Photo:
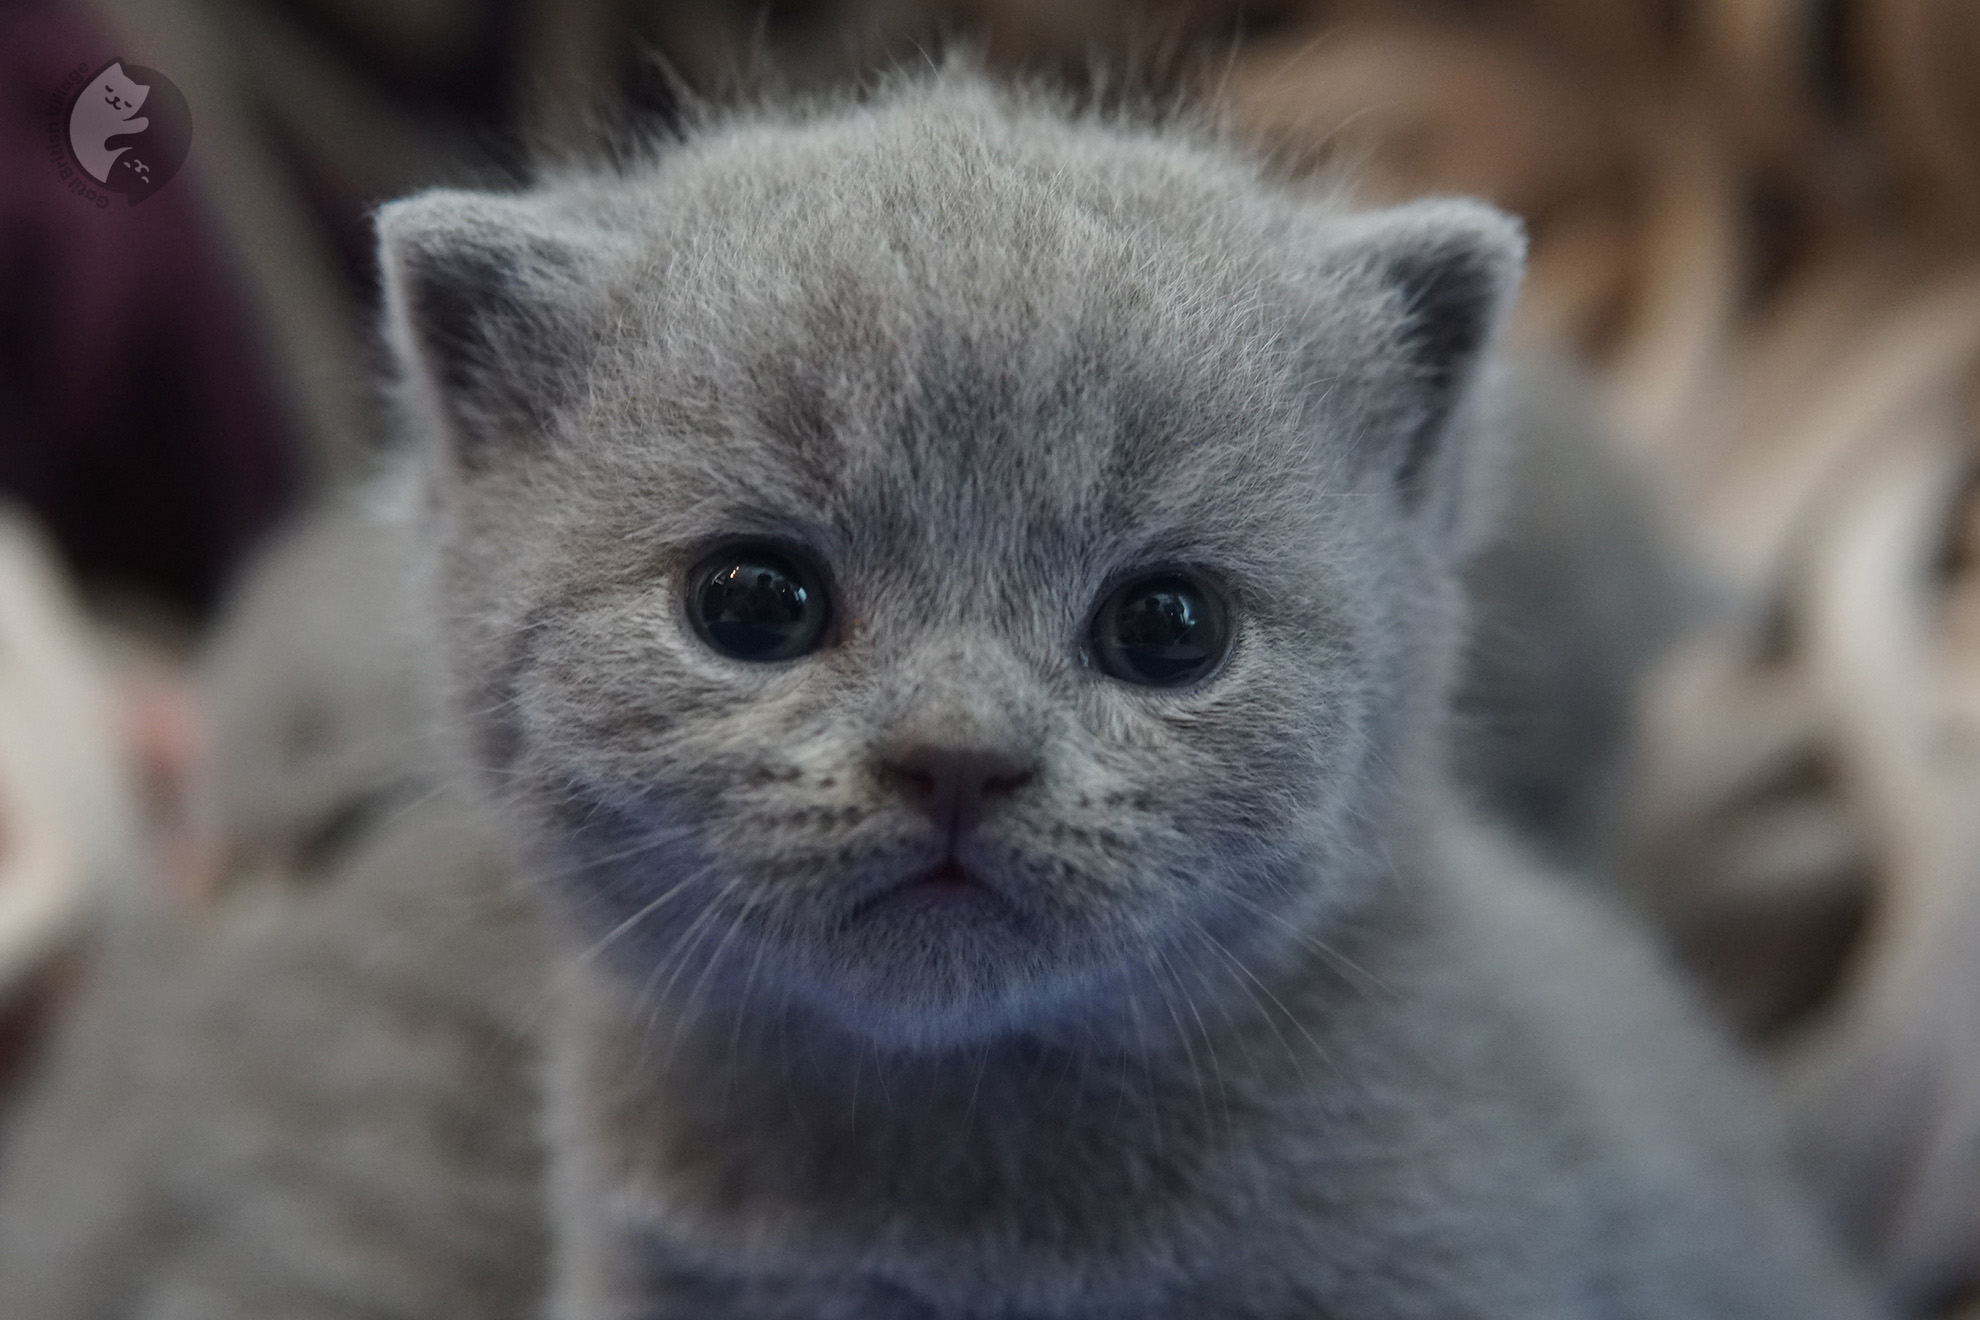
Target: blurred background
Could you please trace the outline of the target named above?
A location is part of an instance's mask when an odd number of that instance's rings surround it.
[[[203,639],[236,573],[287,519],[370,469],[380,435],[370,208],[427,184],[513,183],[535,157],[633,125],[670,123],[688,100],[830,86],[964,43],[995,68],[1199,103],[1291,178],[1346,171],[1371,202],[1437,191],[1482,195],[1525,217],[1534,248],[1515,341],[1587,373],[1612,461],[1639,482],[1700,602],[1647,675],[1616,814],[1600,830],[1599,864],[1630,892],[1778,1088],[1817,1194],[1911,1315],[1980,1315],[1980,4],[1970,0],[127,0],[0,0],[0,753],[0,1077],[17,1076],[87,958],[81,918],[94,887],[163,884],[196,905],[214,864],[187,797],[210,741],[196,681]],[[140,204],[78,196],[61,176],[63,80],[116,58],[162,72],[186,94],[194,135],[182,173]]]

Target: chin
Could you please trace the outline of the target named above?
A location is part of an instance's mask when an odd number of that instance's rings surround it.
[[[936,1055],[978,1045],[1022,1031],[1027,1017],[1007,1004],[959,998],[940,1000],[907,996],[858,993],[820,996],[815,1005],[836,1030],[885,1052]]]
[[[962,914],[917,904],[835,933],[830,950],[807,978],[801,992],[835,1027],[880,1047],[911,1052],[939,1052],[1025,1032],[1064,1017],[1091,992],[1091,979],[1072,970],[1052,965],[1020,927],[987,914]]]

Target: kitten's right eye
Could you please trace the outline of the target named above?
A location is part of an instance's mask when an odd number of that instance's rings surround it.
[[[735,659],[764,662],[792,659],[816,649],[824,637],[830,613],[818,573],[788,553],[759,546],[731,547],[702,562],[689,577],[689,612],[700,635],[713,649]]]

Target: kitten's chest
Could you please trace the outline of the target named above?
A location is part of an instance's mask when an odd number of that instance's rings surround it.
[[[626,1041],[593,1003],[581,1041],[558,1061],[559,1156],[567,1162],[564,1221],[580,1218],[637,1291],[661,1295],[678,1288],[763,1290],[792,1279],[793,1297],[846,1297],[846,1309],[788,1306],[750,1290],[749,1316],[962,1317],[991,1297],[999,1318],[1115,1312],[1102,1299],[1135,1299],[1128,1313],[1155,1316],[1154,1299],[1205,1266],[1194,1257],[1256,1203],[1261,1116],[1202,1078],[1178,1077],[1135,1060],[1065,1057],[1044,1049],[1003,1052],[957,1072],[859,1062],[857,1082],[840,1068],[772,1058],[768,1075],[750,1075],[748,1054],[665,1060]],[[702,1301],[690,1313],[713,1317],[726,1313]]]
[[[1480,1262],[1514,1294],[1545,1293],[1560,1264],[1525,1258],[1540,1236],[1507,1227],[1552,1212],[1522,1200],[1551,1139],[1507,1125],[1518,1064],[1417,1046],[1443,1037],[1416,1029],[1406,966],[1381,963],[1387,993],[1336,1001],[1279,987],[1297,1028],[1232,1012],[1217,1047],[1171,1057],[1014,1044],[945,1067],[776,1045],[755,1050],[748,1032],[656,1048],[606,996],[581,1000],[558,1082],[571,1131],[558,1156],[587,1166],[573,1204],[600,1248],[601,1266],[636,1296],[688,1296],[674,1314],[804,1320],[835,1315],[925,1320],[1155,1320],[1328,1315],[1347,1296],[1357,1320],[1412,1311],[1367,1310],[1370,1292],[1441,1315],[1475,1313],[1450,1286],[1452,1256]]]
[[[1370,1128],[1367,1098],[1346,1087],[1317,1090],[1306,1084],[1321,1068],[1270,1039],[1286,1075],[1257,1066],[1272,1056],[1263,1042],[1236,1042],[1254,1068],[1223,1074],[1112,1055],[1058,1056],[1047,1050],[990,1055],[957,1076],[862,1063],[856,1097],[850,1077],[796,1055],[765,1078],[723,1074],[749,1056],[695,1058],[690,1046],[669,1067],[594,1019],[589,1057],[565,1059],[563,1101],[574,1121],[560,1157],[587,1166],[562,1221],[582,1220],[595,1248],[590,1268],[651,1308],[613,1314],[807,1320],[839,1315],[886,1320],[1045,1320],[1326,1314],[1310,1305],[1284,1305],[1328,1266],[1315,1253],[1336,1251],[1351,1270],[1386,1256],[1377,1202],[1393,1196],[1392,1163],[1416,1143]],[[1315,1141],[1322,1131],[1360,1134],[1349,1142]]]

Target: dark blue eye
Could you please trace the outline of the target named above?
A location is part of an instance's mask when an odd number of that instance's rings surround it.
[[[689,612],[701,636],[717,651],[736,659],[767,662],[791,659],[816,649],[823,639],[829,619],[829,608],[817,573],[790,554],[765,548],[745,546],[728,549],[702,562],[690,576]]]
[[[1093,621],[1092,651],[1101,668],[1112,677],[1138,685],[1171,687],[1188,684],[1209,675],[1221,661],[1229,646],[1228,614],[1222,602],[1210,589],[1188,575],[1168,571],[1130,581],[1110,594]]]

